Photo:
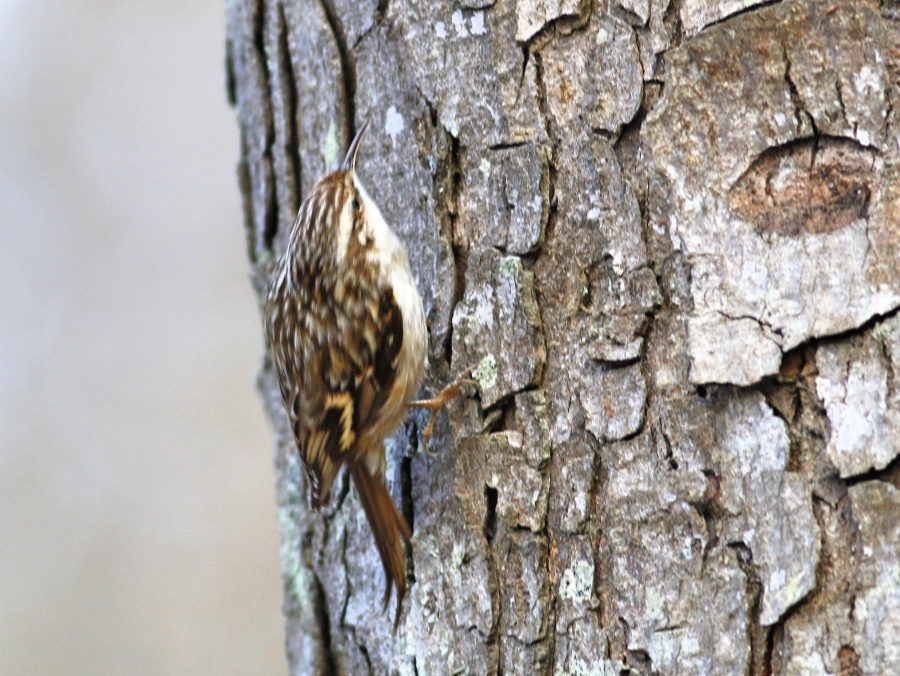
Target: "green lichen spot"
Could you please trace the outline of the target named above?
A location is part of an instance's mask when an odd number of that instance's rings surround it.
[[[333,117],[329,123],[329,127],[325,137],[323,151],[323,157],[326,167],[332,167],[336,166],[339,150],[338,145],[336,124]]]
[[[562,676],[614,676],[620,673],[620,668],[615,664],[605,660],[598,663],[594,662],[590,663],[582,658],[579,654],[570,654],[565,668],[562,672]]]
[[[491,162],[485,158],[482,158],[480,162],[479,168],[485,179],[487,179],[490,173],[491,166]]]
[[[900,326],[900,315],[896,315],[889,318],[876,325],[872,331],[872,337],[877,340],[882,341],[890,338],[890,334]]]
[[[500,269],[499,269],[501,276],[511,279],[516,279],[519,275],[519,271],[521,267],[521,262],[519,258],[515,256],[508,256],[501,259],[500,264]]]
[[[295,508],[291,507],[283,507],[278,511],[279,527],[283,539],[280,550],[283,574],[291,581],[291,590],[301,607],[305,607],[310,603],[307,595],[308,581],[306,577],[307,571],[300,558],[299,529],[296,520]]]
[[[563,574],[560,584],[560,598],[579,602],[586,602],[590,600],[593,587],[594,567],[591,563],[583,560],[578,560],[568,567]]]
[[[497,362],[493,355],[489,354],[483,358],[477,367],[473,370],[472,375],[478,382],[482,389],[488,389],[494,386],[497,380]]]
[[[664,601],[662,596],[657,592],[651,589],[647,589],[645,595],[645,603],[648,617],[655,618],[662,617]]]
[[[481,323],[477,315],[478,314],[473,313],[464,317],[468,327],[469,333],[473,334],[479,332],[481,327]]]

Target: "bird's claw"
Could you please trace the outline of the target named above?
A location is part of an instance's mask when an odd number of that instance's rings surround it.
[[[454,381],[449,384],[434,398],[409,402],[409,407],[426,408],[430,410],[430,417],[422,433],[423,444],[427,453],[428,443],[432,436],[437,416],[441,409],[448,403],[461,394],[461,388],[465,385],[477,385],[478,382],[468,377],[471,371],[471,367],[460,374]]]

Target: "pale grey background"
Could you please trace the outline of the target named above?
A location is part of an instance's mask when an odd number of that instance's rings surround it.
[[[238,154],[237,126],[224,92],[224,4],[214,0],[0,0],[0,674],[276,674],[285,672],[270,436],[252,383],[261,353],[261,329],[247,274],[235,164]]]

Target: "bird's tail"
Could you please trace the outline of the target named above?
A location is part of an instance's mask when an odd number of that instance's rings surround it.
[[[359,498],[368,519],[383,566],[386,580],[386,587],[383,601],[385,610],[389,601],[392,583],[397,589],[397,606],[394,627],[395,632],[399,622],[401,607],[406,588],[405,561],[400,540],[401,533],[408,541],[411,537],[411,531],[404,517],[397,508],[388,491],[383,478],[370,474],[364,462],[357,461],[351,465],[350,470]]]

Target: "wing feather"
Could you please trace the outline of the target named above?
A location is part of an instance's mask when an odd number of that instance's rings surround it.
[[[327,318],[331,326],[344,325],[345,331],[340,335],[306,330],[309,322],[301,320],[305,313],[316,312],[316,302],[300,307],[292,307],[276,300],[269,301],[277,318],[269,324],[275,362],[283,397],[297,445],[311,484],[311,500],[317,507],[327,500],[331,486],[341,466],[352,461],[364,451],[357,442],[378,415],[390,395],[403,338],[402,316],[391,289],[375,289],[368,299],[356,292],[356,300],[334,310],[346,316]],[[278,344],[301,347],[288,355]],[[303,305],[303,293],[296,300]]]

